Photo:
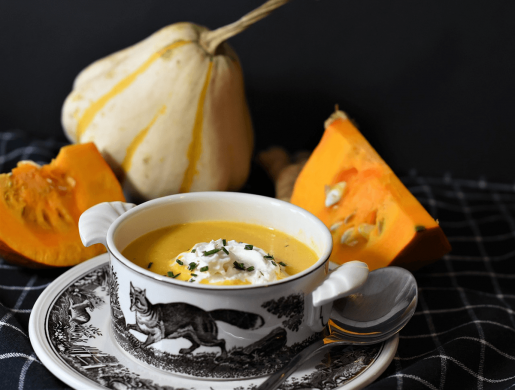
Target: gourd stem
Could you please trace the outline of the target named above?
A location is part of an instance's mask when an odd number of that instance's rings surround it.
[[[213,55],[220,44],[231,37],[243,31],[256,22],[269,15],[272,11],[290,1],[291,0],[267,0],[264,4],[245,15],[235,22],[212,31],[206,31],[201,34],[200,43],[208,53]]]

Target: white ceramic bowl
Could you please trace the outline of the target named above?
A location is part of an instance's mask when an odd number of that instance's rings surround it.
[[[274,371],[306,345],[324,328],[334,300],[355,293],[368,277],[368,267],[362,262],[350,262],[329,274],[328,261],[332,246],[331,234],[324,224],[310,213],[296,206],[276,199],[250,194],[222,192],[198,192],[168,196],[136,205],[120,202],[102,203],[86,211],[80,218],[79,229],[84,245],[105,244],[110,256],[110,299],[113,334],[120,347],[138,361],[172,373],[214,379],[230,379],[262,376]],[[265,285],[218,286],[185,282],[154,273],[127,260],[121,253],[128,244],[148,232],[174,224],[208,220],[245,222],[271,227],[296,238],[311,247],[319,257],[317,262],[307,269],[288,278]]]

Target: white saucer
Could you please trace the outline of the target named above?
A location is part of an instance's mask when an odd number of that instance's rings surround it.
[[[72,268],[58,278],[44,290],[34,305],[29,322],[29,334],[32,345],[39,359],[53,374],[65,383],[75,389],[104,389],[153,388],[157,390],[187,389],[206,390],[250,390],[263,382],[267,378],[231,381],[219,381],[185,378],[163,372],[134,360],[114,343],[114,338],[111,334],[109,301],[107,280],[109,256],[104,254]],[[362,388],[374,381],[387,367],[394,357],[398,344],[398,335],[381,345],[366,347],[349,347],[332,350],[330,357],[324,354],[316,356],[300,368],[281,388],[288,390],[312,388],[349,390]],[[75,304],[71,309],[68,296],[77,296],[76,302],[90,301],[87,309]],[[74,321],[72,317],[81,319]]]

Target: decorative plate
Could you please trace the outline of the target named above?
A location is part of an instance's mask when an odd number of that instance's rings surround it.
[[[142,388],[160,390],[198,389],[215,390],[251,390],[263,382],[265,378],[231,381],[193,379],[167,373],[134,360],[115,343],[110,324],[111,318],[108,293],[109,261],[108,256],[104,254],[72,268],[58,278],[44,290],[34,306],[29,323],[30,340],[37,355],[44,365],[63,382],[76,389],[125,389]],[[398,335],[383,344],[365,347],[336,347],[328,354],[316,356],[306,363],[283,384],[281,389],[290,390],[311,388],[348,390],[361,388],[371,383],[384,371],[394,357],[398,343]]]

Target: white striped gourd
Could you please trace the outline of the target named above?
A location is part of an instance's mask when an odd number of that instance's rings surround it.
[[[121,180],[126,193],[130,198],[145,200],[176,193],[212,190],[238,190],[245,182],[249,172],[253,143],[253,131],[245,96],[242,72],[238,57],[225,41],[229,37],[235,35],[288,0],[271,0],[234,23],[212,31],[192,23],[178,23],[165,27],[139,43],[94,62],[78,75],[62,109],[62,124],[69,139],[75,143],[93,142]]]

